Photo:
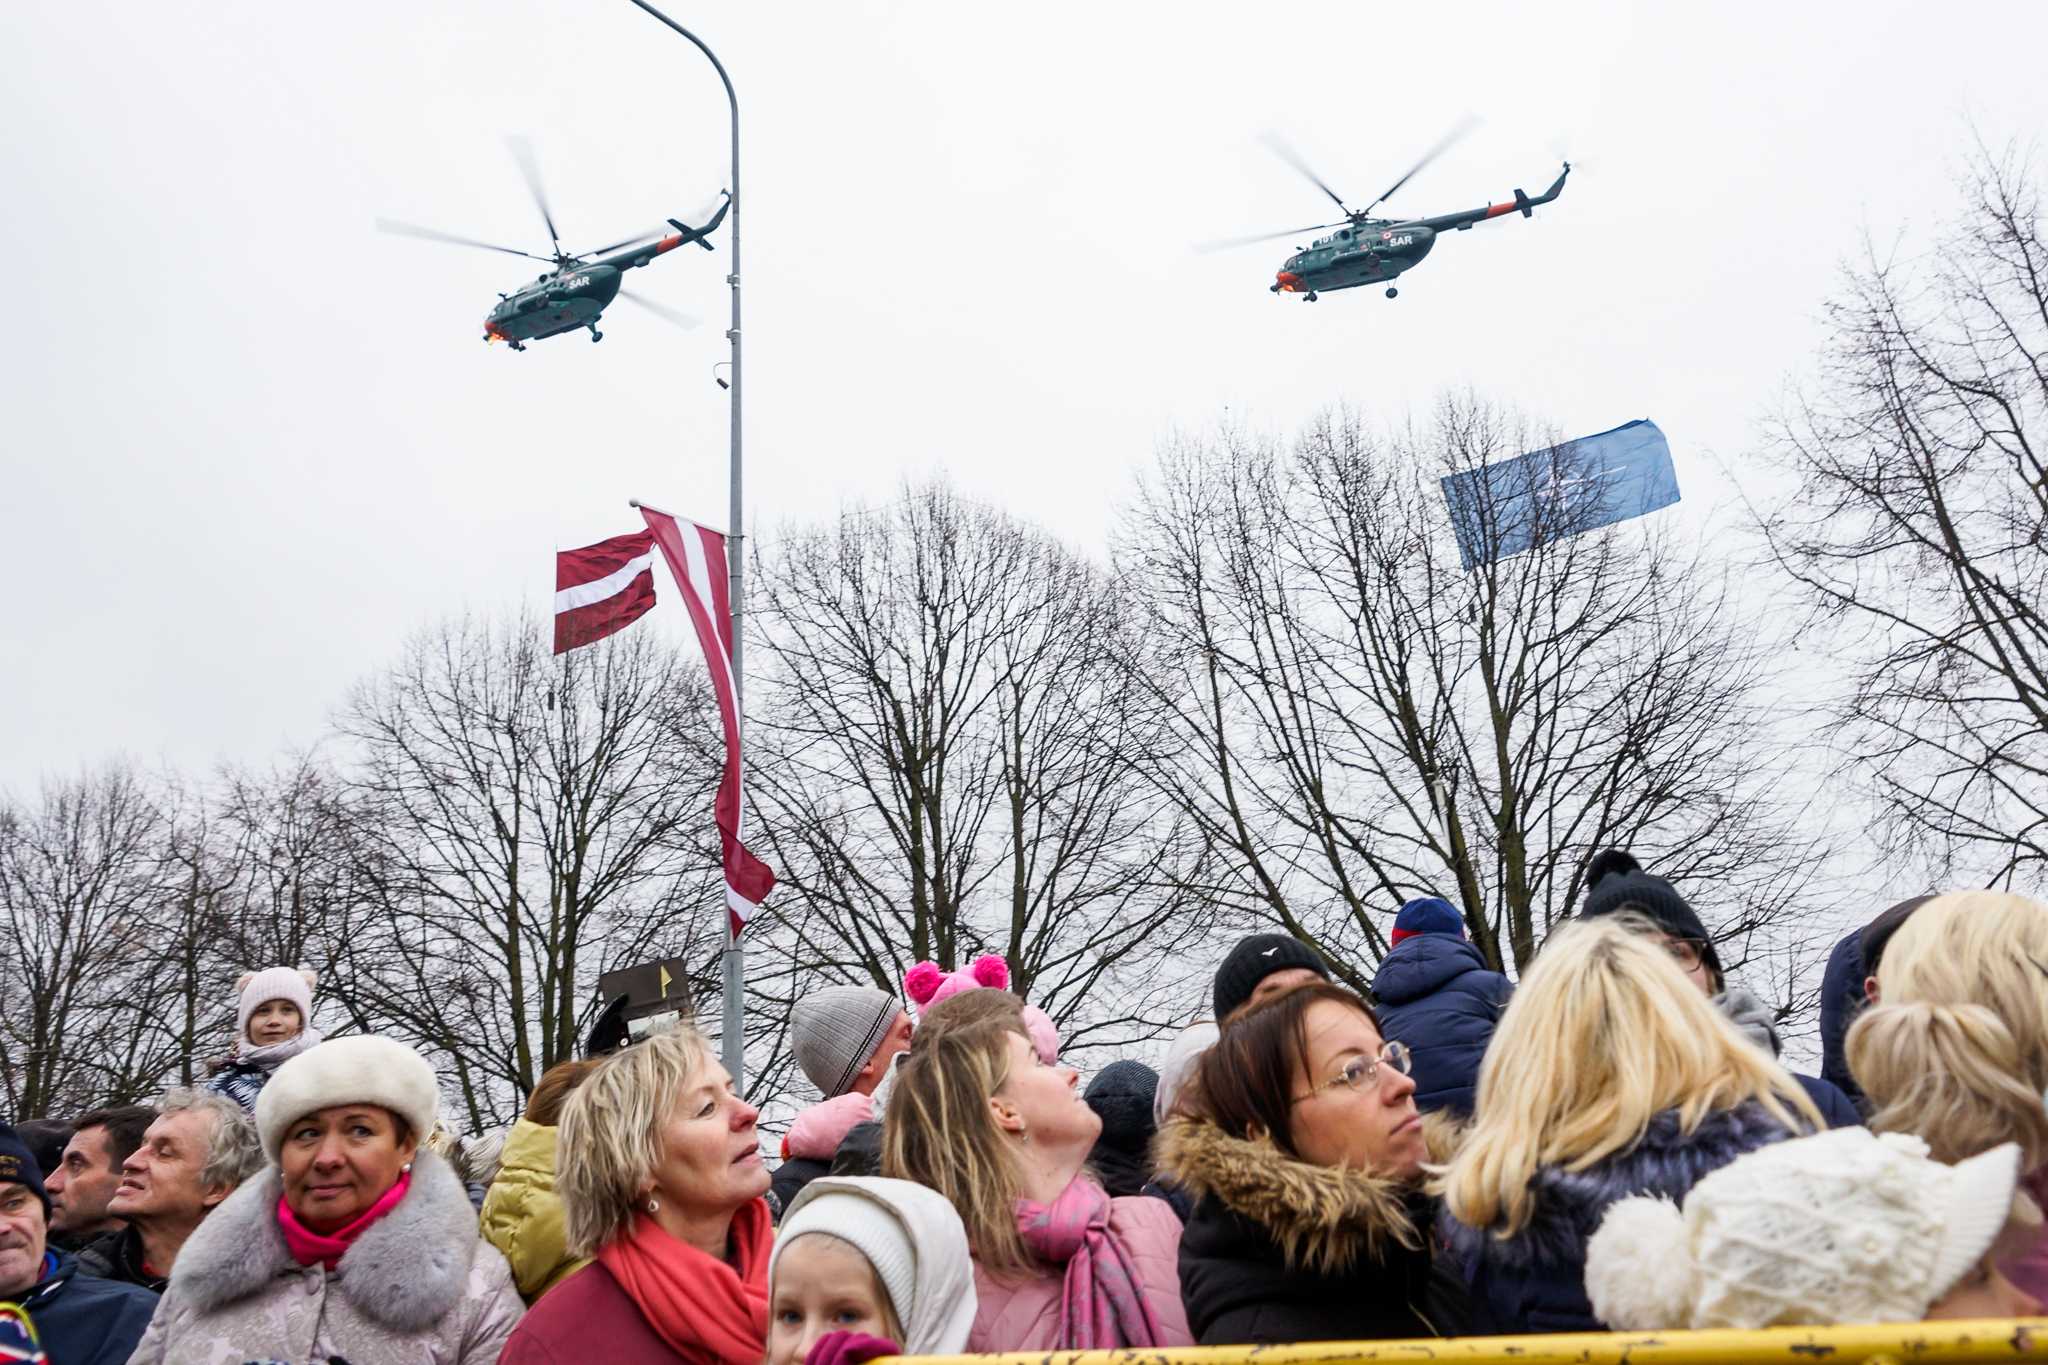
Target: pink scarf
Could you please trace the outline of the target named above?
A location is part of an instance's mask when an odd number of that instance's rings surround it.
[[[770,1324],[767,1267],[775,1236],[766,1202],[756,1197],[734,1213],[729,1239],[737,1254],[737,1265],[715,1258],[665,1232],[646,1214],[635,1213],[630,1230],[598,1249],[595,1259],[611,1273],[657,1335],[684,1360],[722,1365],[761,1365]]]
[[[1109,1228],[1110,1197],[1091,1181],[1078,1176],[1050,1206],[1021,1198],[1016,1203],[1017,1224],[1027,1248],[1044,1261],[1066,1265],[1061,1294],[1059,1350],[1080,1350],[1157,1347],[1165,1343],[1160,1325],[1143,1291],[1127,1248]]]
[[[410,1173],[401,1173],[397,1182],[360,1217],[337,1231],[323,1234],[306,1227],[295,1216],[281,1195],[277,1209],[277,1216],[289,1251],[300,1265],[309,1266],[317,1261],[330,1271],[337,1269],[339,1261],[358,1237],[400,1203],[409,1189]]]

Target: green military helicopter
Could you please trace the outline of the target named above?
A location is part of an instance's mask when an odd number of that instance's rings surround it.
[[[596,325],[605,308],[620,296],[685,329],[699,325],[699,320],[621,288],[623,273],[690,242],[713,251],[705,237],[721,224],[731,204],[728,193],[703,227],[693,228],[674,218],[666,220],[674,235],[657,228],[580,256],[563,252],[530,146],[524,138],[509,140],[549,232],[554,255],[547,257],[385,219],[376,220],[378,230],[496,251],[550,262],[555,268],[509,294],[504,294],[483,322],[486,343],[505,340],[513,351],[524,351],[526,342],[588,327],[593,343],[603,338]]]
[[[1570,162],[1546,192],[1533,198],[1516,188],[1513,200],[1463,212],[1416,219],[1374,218],[1370,214],[1475,125],[1467,119],[1364,210],[1353,210],[1274,132],[1263,136],[1265,144],[1336,203],[1345,216],[1337,222],[1208,244],[1197,250],[1218,250],[1336,227],[1337,231],[1289,257],[1279,271],[1271,292],[1303,295],[1309,303],[1317,300],[1321,292],[1384,283],[1388,299],[1399,293],[1392,281],[1422,262],[1443,232],[1469,229],[1477,223],[1518,210],[1528,218],[1535,207],[1557,199],[1571,170]]]

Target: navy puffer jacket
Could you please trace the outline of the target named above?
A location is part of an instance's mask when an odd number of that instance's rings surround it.
[[[1419,933],[1393,946],[1382,962],[1371,985],[1385,1037],[1403,1042],[1412,1052],[1416,1105],[1424,1111],[1447,1108],[1462,1116],[1471,1115],[1479,1065],[1513,987],[1505,976],[1489,969],[1477,946],[1447,934]]]
[[[1530,1186],[1536,1202],[1530,1223],[1507,1237],[1457,1221],[1444,1211],[1438,1230],[1466,1272],[1475,1331],[1482,1335],[1606,1331],[1593,1311],[1583,1285],[1586,1246],[1613,1202],[1632,1195],[1662,1195],[1682,1204],[1687,1191],[1703,1177],[1748,1152],[1793,1136],[1758,1102],[1751,1099],[1732,1109],[1708,1112],[1693,1133],[1682,1133],[1677,1109],[1654,1115],[1643,1137],[1631,1148],[1607,1157],[1581,1172],[1540,1166]]]

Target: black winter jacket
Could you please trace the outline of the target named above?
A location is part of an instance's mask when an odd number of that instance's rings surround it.
[[[1186,1118],[1171,1121],[1160,1135],[1160,1154],[1166,1177],[1198,1197],[1181,1237],[1178,1265],[1190,1328],[1201,1345],[1390,1339],[1467,1334],[1466,1290],[1452,1262],[1436,1253],[1430,1229],[1434,1203],[1392,1181],[1350,1169],[1315,1166],[1286,1156],[1270,1143],[1231,1138],[1210,1125]]]
[[[1680,1203],[1697,1180],[1746,1153],[1792,1136],[1761,1104],[1751,1099],[1733,1109],[1709,1112],[1691,1134],[1681,1134],[1677,1109],[1655,1115],[1644,1137],[1631,1148],[1575,1173],[1553,1165],[1539,1168],[1531,1182],[1536,1204],[1531,1222],[1505,1239],[1442,1214],[1438,1227],[1469,1279],[1475,1330],[1484,1335],[1607,1330],[1594,1315],[1583,1285],[1585,1248],[1613,1202],[1634,1194],[1664,1195]]]
[[[1479,1065],[1514,986],[1503,974],[1490,970],[1477,946],[1448,934],[1419,933],[1395,945],[1383,959],[1371,985],[1385,1037],[1402,1042],[1412,1051],[1416,1106],[1424,1112],[1447,1107],[1462,1117],[1471,1115]]]

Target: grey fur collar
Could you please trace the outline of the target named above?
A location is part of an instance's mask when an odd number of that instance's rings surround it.
[[[1389,1239],[1413,1249],[1421,1244],[1403,1200],[1405,1190],[1398,1182],[1348,1167],[1321,1167],[1287,1156],[1269,1139],[1234,1139],[1209,1122],[1183,1117],[1170,1120],[1157,1137],[1155,1152],[1164,1175],[1197,1198],[1209,1198],[1267,1228],[1289,1266],[1303,1264],[1323,1274],[1345,1269],[1363,1252],[1376,1259]]]
[[[479,1237],[476,1215],[459,1180],[441,1158],[422,1148],[413,1158],[410,1189],[400,1203],[360,1236],[338,1263],[337,1288],[357,1310],[383,1326],[402,1334],[422,1331],[439,1321],[462,1297]],[[181,1249],[174,1266],[169,1288],[204,1314],[261,1292],[278,1276],[302,1273],[287,1246],[275,1213],[282,1191],[281,1173],[273,1166],[240,1187],[203,1222]]]

